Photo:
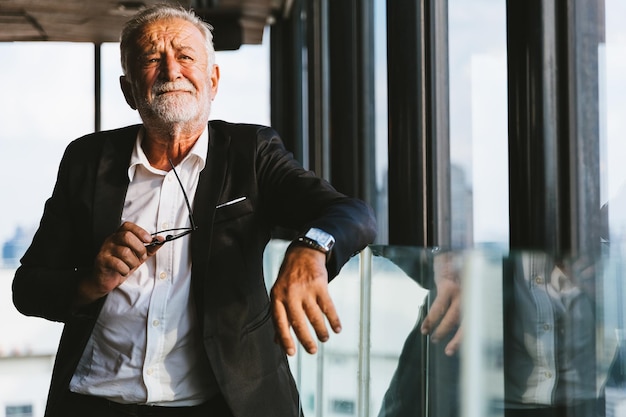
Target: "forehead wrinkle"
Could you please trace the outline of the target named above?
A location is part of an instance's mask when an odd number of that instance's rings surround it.
[[[176,50],[196,50],[193,46],[194,42],[203,42],[203,36],[196,27],[184,21],[172,19],[174,20],[159,21],[145,26],[137,40],[136,44],[143,53],[154,53],[161,49],[167,49],[169,46]],[[193,38],[198,36],[197,41]]]

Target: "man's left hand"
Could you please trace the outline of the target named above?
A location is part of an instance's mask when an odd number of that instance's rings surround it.
[[[283,348],[288,355],[293,356],[297,350],[290,331],[292,327],[295,335],[308,353],[313,354],[317,352],[317,345],[309,329],[309,322],[317,336],[318,340],[324,342],[328,340],[329,334],[326,324],[326,319],[335,333],[339,333],[341,329],[341,324],[328,291],[328,276],[326,268],[326,255],[314,249],[296,246],[289,249],[286,254],[277,279],[271,291],[272,310],[276,331],[276,340]]]

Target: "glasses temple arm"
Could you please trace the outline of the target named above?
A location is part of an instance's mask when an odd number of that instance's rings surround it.
[[[177,173],[171,158],[168,158],[168,160],[179,184],[183,193],[183,196],[188,209],[190,223],[193,230],[196,230],[197,228],[193,219],[191,206],[188,199],[185,189]]]

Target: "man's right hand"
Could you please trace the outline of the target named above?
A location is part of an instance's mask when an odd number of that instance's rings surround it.
[[[121,225],[119,229],[105,240],[95,259],[93,275],[80,283],[75,304],[79,306],[91,303],[104,296],[122,284],[127,278],[131,274],[149,258],[157,252],[161,245],[146,247],[145,245],[151,242],[153,238],[146,230],[133,223],[126,222]]]

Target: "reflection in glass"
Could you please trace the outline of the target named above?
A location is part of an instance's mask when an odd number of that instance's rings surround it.
[[[436,416],[575,416],[594,417],[604,402],[604,391],[600,389],[609,382],[609,376],[596,370],[608,367],[595,360],[596,307],[595,294],[600,281],[596,279],[602,265],[601,260],[583,256],[576,258],[555,258],[540,252],[521,252],[507,253],[496,249],[454,253],[415,251],[413,259],[400,255],[397,248],[384,247],[373,251],[386,257],[412,279],[431,289],[417,324],[407,335],[394,374],[377,415],[381,417]]]
[[[374,247],[372,252],[388,259],[402,271],[406,279],[410,279],[430,290],[426,303],[416,308],[417,323],[406,336],[393,376],[386,391],[377,417],[442,416],[459,416],[459,362],[458,349],[462,340],[461,319],[460,260],[457,254],[441,253],[436,249],[423,249],[419,250],[403,247]],[[373,270],[377,270],[375,262]],[[378,260],[379,265],[383,262]]]
[[[595,349],[595,302],[594,297],[595,263],[583,257],[575,260],[555,259],[543,253],[525,252],[513,254],[505,260],[503,298],[504,336],[505,404],[508,416],[522,416],[532,412],[543,412],[547,415],[594,416],[596,406]]]

